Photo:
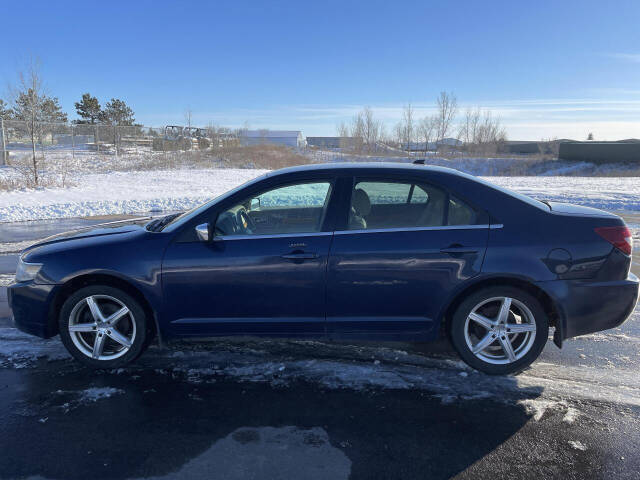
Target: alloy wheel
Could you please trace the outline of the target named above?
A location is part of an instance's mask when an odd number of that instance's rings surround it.
[[[77,348],[87,357],[97,360],[113,360],[126,354],[133,345],[136,335],[136,326],[132,312],[123,302],[109,295],[91,295],[81,300],[75,305],[70,314],[68,328],[71,339]]]
[[[476,357],[485,362],[493,364],[509,364],[515,362],[525,356],[531,349],[534,343],[536,335],[536,324],[534,316],[529,308],[522,302],[514,298],[506,297],[492,297],[477,304],[467,316],[464,327],[464,334],[467,347]]]

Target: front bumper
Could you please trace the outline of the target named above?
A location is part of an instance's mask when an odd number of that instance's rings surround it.
[[[27,333],[44,338],[49,338],[55,336],[58,332],[57,319],[53,317],[51,307],[59,285],[46,285],[36,284],[32,282],[25,282],[12,284],[7,288],[8,302],[9,306],[12,311],[14,322],[18,329]]]
[[[637,303],[640,285],[639,278],[630,273],[626,280],[603,282],[597,282],[581,280],[560,280],[540,282],[536,284],[551,297],[558,312],[560,325],[556,329],[557,340],[561,341],[568,338],[613,328],[623,323],[632,313]]]

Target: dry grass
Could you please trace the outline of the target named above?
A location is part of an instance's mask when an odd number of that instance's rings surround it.
[[[222,161],[225,166],[239,168],[276,169],[298,165],[311,163],[311,159],[298,153],[292,149],[284,146],[274,145],[257,145],[253,146],[234,147],[222,153]]]

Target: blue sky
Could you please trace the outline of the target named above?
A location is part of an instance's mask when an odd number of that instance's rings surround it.
[[[389,128],[400,118],[402,106],[411,101],[420,116],[431,113],[438,91],[454,91],[462,108],[479,105],[500,116],[511,139],[582,138],[592,131],[598,140],[640,136],[640,1],[455,1],[405,2],[395,1],[281,2],[109,1],[20,2],[0,0],[0,16],[4,17],[0,45],[0,79],[9,83],[29,56],[39,56],[48,91],[59,98],[66,111],[74,112],[73,104],[87,90],[104,102],[113,97],[125,99],[135,110],[137,122],[155,126],[184,122],[184,110],[193,110],[193,123],[270,128],[302,129],[306,135],[333,135],[338,122],[349,119],[362,105],[370,105]]]

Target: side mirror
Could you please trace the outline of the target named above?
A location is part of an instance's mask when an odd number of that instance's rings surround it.
[[[208,223],[204,223],[196,226],[195,229],[198,239],[203,242],[208,242],[210,239],[210,227]]]
[[[253,198],[250,203],[250,210],[255,211],[253,210],[258,210],[260,207],[260,198],[258,197],[254,198]]]

